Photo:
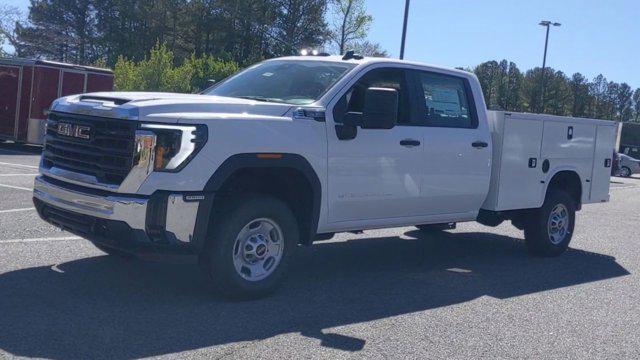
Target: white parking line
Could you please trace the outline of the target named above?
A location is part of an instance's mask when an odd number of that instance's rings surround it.
[[[22,208],[12,209],[4,210],[0,210],[0,213],[6,213],[21,212],[35,210],[34,206],[29,208]]]
[[[21,167],[37,169],[39,168],[38,166],[28,165],[18,164],[12,163],[0,162],[0,165],[5,165],[10,166]]]
[[[62,241],[79,240],[83,238],[75,236],[72,236],[68,237],[60,237],[38,238],[16,239],[0,240],[0,244],[9,243],[26,243],[41,242],[45,242]]]
[[[30,192],[34,190],[32,188],[28,188],[16,186],[1,184],[0,183],[0,187],[5,187],[15,189],[28,191]]]

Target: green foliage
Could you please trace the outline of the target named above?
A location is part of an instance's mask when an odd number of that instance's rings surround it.
[[[120,56],[117,61],[114,68],[114,86],[116,90],[125,91],[145,90],[147,88],[141,72],[141,67],[133,61]]]
[[[364,0],[332,0],[333,14],[335,20],[330,31],[330,40],[337,49],[339,54],[344,54],[346,50],[359,42],[364,41],[368,32],[373,19],[372,15],[367,14]]]
[[[196,57],[194,53],[190,58],[186,59],[182,67],[188,67],[191,71],[190,85],[192,90],[202,90],[209,86],[209,81],[211,80],[217,82],[238,71],[239,67],[236,62],[229,60],[218,59],[208,55],[201,57]]]
[[[163,44],[157,44],[150,51],[149,57],[137,62],[120,56],[116,62],[114,70],[116,89],[122,91],[157,91],[186,93],[199,91],[205,88],[208,80],[218,81],[238,71],[239,67],[235,61],[217,59],[209,55],[198,57],[194,54],[188,58],[179,66],[174,66],[174,54]]]
[[[18,56],[29,57],[39,56],[54,60],[88,64],[103,56],[112,67],[120,56],[137,61],[144,59],[152,47],[158,42],[163,43],[173,54],[178,63],[194,54],[221,57],[226,53],[238,63],[247,64],[265,58],[294,54],[302,47],[319,47],[326,41],[329,31],[325,19],[328,0],[90,0],[31,0],[29,11],[29,22],[24,22],[16,28],[16,51]]]

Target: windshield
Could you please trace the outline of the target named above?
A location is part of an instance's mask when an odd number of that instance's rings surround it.
[[[297,105],[307,105],[316,101],[338,80],[349,70],[353,68],[355,64],[335,62],[315,61],[268,61],[250,67],[204,92],[205,95],[212,95],[251,99],[260,101],[279,102]]]

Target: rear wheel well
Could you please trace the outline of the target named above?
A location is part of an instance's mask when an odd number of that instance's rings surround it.
[[[273,196],[285,202],[294,214],[298,223],[300,236],[299,243],[309,244],[313,239],[311,234],[315,232],[313,219],[314,215],[314,189],[303,172],[295,168],[248,167],[238,169],[228,176],[216,194],[216,199],[213,204],[214,209],[226,200],[239,195],[254,194],[259,194]]]
[[[560,190],[566,192],[574,201],[575,206],[578,211],[581,207],[582,195],[582,184],[579,176],[576,172],[572,171],[560,171],[554,175],[550,182],[547,188],[546,196],[549,196],[550,190]]]

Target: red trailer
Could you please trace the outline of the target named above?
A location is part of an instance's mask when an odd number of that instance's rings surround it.
[[[45,128],[47,110],[56,98],[68,95],[90,92],[103,91],[110,91],[113,87],[113,74],[112,70],[40,60],[0,58],[0,140],[12,140],[17,142],[35,144],[42,144]]]

